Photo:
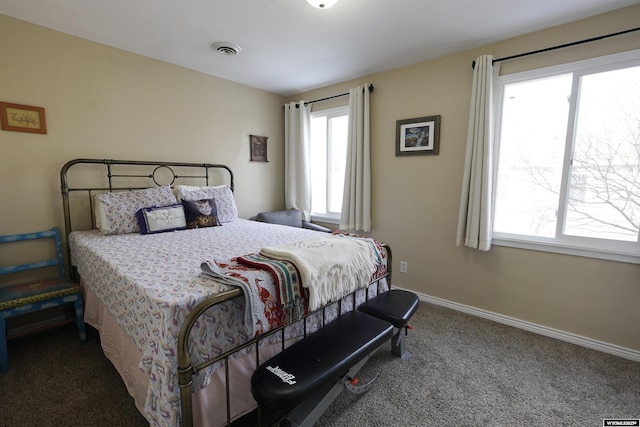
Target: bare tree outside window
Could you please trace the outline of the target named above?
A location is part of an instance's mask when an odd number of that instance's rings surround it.
[[[565,227],[565,233],[572,235],[619,240],[637,241],[640,224],[640,66],[584,76],[581,80],[580,100],[573,157],[571,179]]]

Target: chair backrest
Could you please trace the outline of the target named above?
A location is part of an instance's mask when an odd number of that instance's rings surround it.
[[[64,264],[61,243],[58,228],[55,227],[48,230],[38,232],[0,236],[0,244],[41,239],[54,239],[55,245],[56,257],[40,261],[24,264],[5,266],[0,266],[0,275],[13,273],[40,268],[52,266],[57,266],[61,277],[64,277]]]
[[[261,212],[255,217],[257,221],[270,223],[284,225],[301,228],[302,226],[302,214],[300,210],[294,209],[287,210],[268,212]]]

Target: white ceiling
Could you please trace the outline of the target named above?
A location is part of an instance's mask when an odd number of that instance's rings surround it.
[[[0,13],[86,39],[286,96],[375,73],[470,49],[500,40],[584,18],[638,3],[638,0],[399,0],[340,0],[330,9],[315,9],[303,0],[0,0]],[[219,41],[231,42],[240,46],[243,52],[235,56],[220,55],[210,48],[211,43]]]

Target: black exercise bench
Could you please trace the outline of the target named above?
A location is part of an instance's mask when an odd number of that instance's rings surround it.
[[[379,295],[371,300],[370,309],[356,310],[343,314],[317,331],[300,340],[265,362],[253,373],[251,381],[251,391],[256,401],[263,406],[276,409],[292,409],[285,421],[288,426],[312,426],[344,388],[355,394],[362,393],[370,388],[373,380],[360,386],[354,378],[373,353],[389,340],[396,341],[394,330],[406,327],[407,322],[417,309],[417,296],[409,292],[393,290]],[[369,310],[372,314],[367,314],[365,310]],[[400,340],[404,348],[404,339]]]

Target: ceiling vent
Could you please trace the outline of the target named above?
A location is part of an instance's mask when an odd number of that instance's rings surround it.
[[[241,47],[232,43],[226,42],[217,42],[211,44],[211,48],[218,53],[222,55],[228,56],[232,56],[236,55],[242,51]]]

